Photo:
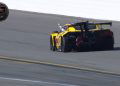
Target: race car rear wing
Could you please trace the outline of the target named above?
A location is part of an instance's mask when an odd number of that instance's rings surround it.
[[[104,23],[94,23],[97,25],[108,25],[112,26],[112,22],[108,22]]]

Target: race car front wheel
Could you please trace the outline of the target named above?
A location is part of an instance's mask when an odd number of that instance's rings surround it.
[[[55,51],[56,50],[55,41],[56,40],[52,40],[52,36],[50,36],[50,50]],[[54,46],[53,44],[54,42]],[[55,38],[54,37],[54,39],[55,39]]]
[[[71,50],[70,43],[68,37],[62,37],[61,40],[61,51],[64,52],[70,52]]]

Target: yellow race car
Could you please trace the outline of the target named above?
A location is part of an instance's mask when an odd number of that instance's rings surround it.
[[[87,21],[83,22],[81,22],[70,24],[65,24],[64,26],[58,25],[60,29],[60,31],[53,31],[50,35],[50,49],[53,51],[58,51],[65,52],[76,51],[93,50],[98,50],[113,49],[114,47],[114,38],[113,33],[110,29],[111,25],[112,27],[112,22],[100,23],[90,23]]]

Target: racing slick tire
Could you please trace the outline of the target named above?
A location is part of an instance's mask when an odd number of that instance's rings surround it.
[[[55,51],[56,50],[55,41],[55,37],[53,38],[54,40],[52,40],[52,36],[50,36],[50,50]],[[54,46],[53,44],[54,41]]]
[[[113,50],[114,48],[114,38],[112,37],[107,37],[109,38],[104,38],[106,39],[102,40],[96,45],[95,50]]]
[[[106,44],[105,47],[106,50],[113,50],[114,48],[114,38],[112,37],[108,38],[107,37],[107,42],[104,44]]]
[[[2,21],[6,20],[9,14],[9,10],[6,4],[0,2],[0,21]]]
[[[61,40],[61,52],[70,52],[71,50],[70,42],[69,41],[68,37],[62,37]]]

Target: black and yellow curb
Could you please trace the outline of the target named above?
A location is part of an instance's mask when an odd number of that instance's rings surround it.
[[[114,73],[112,72],[99,70],[85,67],[83,68],[82,66],[81,68],[76,66],[69,65],[59,64],[53,63],[42,61],[29,60],[25,59],[20,59],[13,57],[0,56],[0,59],[5,60],[13,61],[26,63],[37,64],[45,65],[57,67],[66,68],[80,70],[87,71],[99,73],[106,74],[115,75],[120,76],[120,74]]]

